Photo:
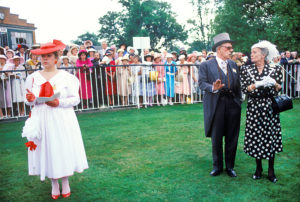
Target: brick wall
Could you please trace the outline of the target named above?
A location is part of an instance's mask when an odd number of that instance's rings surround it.
[[[34,24],[30,23],[26,23],[28,22],[24,19],[20,19],[19,16],[20,15],[15,14],[11,14],[10,12],[10,8],[4,7],[0,7],[0,11],[2,14],[3,12],[5,16],[4,20],[0,20],[1,23],[6,24],[16,25],[28,27],[34,27]]]

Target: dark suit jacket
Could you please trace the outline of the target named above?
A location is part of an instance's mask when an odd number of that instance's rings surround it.
[[[217,61],[216,59],[212,59],[204,62],[200,64],[199,79],[199,85],[201,89],[205,91],[203,99],[203,103],[204,119],[205,134],[207,137],[211,137],[211,127],[213,120],[216,108],[219,98],[220,94],[219,92],[215,93],[212,92],[212,87],[213,83],[218,79],[220,79]],[[231,83],[231,87],[235,95],[233,99],[238,106],[241,107],[241,100],[242,100],[240,84],[239,74],[239,70],[235,62],[231,60],[228,60],[229,70],[231,72],[233,83]]]

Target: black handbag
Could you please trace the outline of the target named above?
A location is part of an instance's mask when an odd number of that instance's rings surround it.
[[[275,113],[279,113],[293,108],[293,104],[292,100],[289,96],[285,95],[280,95],[273,97],[272,102],[272,106],[274,114]]]

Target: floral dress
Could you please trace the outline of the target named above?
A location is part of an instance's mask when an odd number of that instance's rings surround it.
[[[278,84],[282,84],[282,74],[280,66],[270,67],[269,65],[265,65],[262,73],[260,75],[256,67],[254,64],[247,66],[241,66],[241,83],[242,91],[248,95],[247,111],[246,116],[246,123],[244,145],[244,152],[249,155],[255,158],[260,159],[266,159],[273,158],[275,153],[282,152],[282,141],[281,128],[280,123],[279,114],[273,113],[272,106],[272,98],[278,94],[274,86],[270,87],[260,87],[251,92],[248,92],[247,87],[250,85],[255,83],[255,80],[259,81],[263,80],[263,77],[270,75]]]

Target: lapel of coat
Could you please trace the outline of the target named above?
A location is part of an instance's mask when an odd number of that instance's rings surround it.
[[[220,77],[219,75],[218,64],[216,59],[211,59],[213,60],[212,62],[212,66],[211,64],[210,70],[211,70],[214,82],[218,79],[222,79],[221,80],[223,79],[218,77]]]

